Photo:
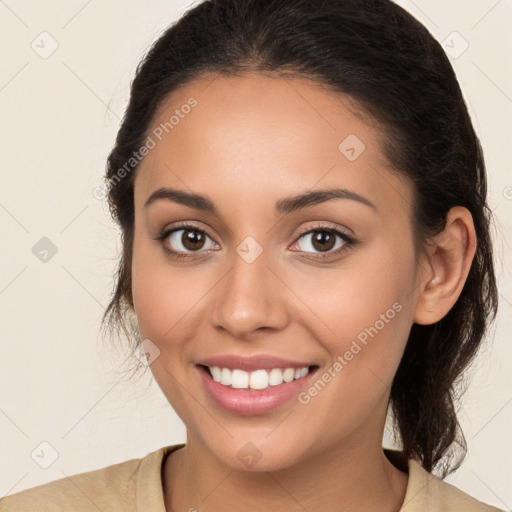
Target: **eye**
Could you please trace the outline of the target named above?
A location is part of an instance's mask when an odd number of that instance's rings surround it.
[[[356,244],[355,240],[340,230],[334,227],[321,224],[301,234],[295,245],[303,252],[311,252],[314,257],[325,257],[335,255]]]
[[[210,250],[216,250],[220,248],[203,229],[191,224],[183,224],[163,231],[155,239],[162,245],[164,250],[174,258],[193,258]],[[330,225],[320,224],[311,229],[304,230],[292,247],[297,246],[300,252],[311,253],[311,258],[320,259],[334,256],[355,246],[357,242],[351,237],[336,227]]]
[[[193,253],[204,252],[208,249],[215,249],[219,247],[216,244],[205,231],[193,225],[188,224],[163,231],[156,239],[160,242],[166,251],[175,257],[194,257]]]

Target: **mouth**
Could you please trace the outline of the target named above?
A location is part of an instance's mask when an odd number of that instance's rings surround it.
[[[303,379],[320,367],[317,365],[313,365],[296,368],[291,367],[285,368],[258,369],[254,371],[245,371],[241,369],[234,369],[216,366],[210,366],[199,364],[198,366],[215,382],[229,389],[254,390],[265,390],[275,386],[280,386],[284,383],[288,383]]]
[[[301,367],[261,368],[250,371],[234,368],[196,364],[197,369],[206,395],[215,405],[228,412],[248,416],[266,414],[284,406],[293,404],[293,397],[298,398],[300,392],[308,386],[319,370],[319,365],[299,366]],[[300,403],[297,399],[295,406]]]

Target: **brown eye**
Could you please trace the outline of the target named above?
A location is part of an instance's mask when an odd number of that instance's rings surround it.
[[[181,242],[183,246],[187,249],[192,251],[200,249],[203,247],[205,240],[205,236],[201,233],[196,230],[180,230],[184,232],[181,238]]]
[[[314,236],[312,238],[312,244],[314,248],[321,252],[326,251],[332,249],[336,242],[334,234],[329,232],[323,231],[314,232]]]
[[[335,254],[342,250],[347,246],[353,245],[354,241],[344,233],[336,229],[319,227],[319,228],[311,230],[301,235],[298,240],[297,243],[299,250],[307,253],[311,253],[314,255],[320,255],[327,253],[326,255]]]
[[[192,226],[178,229],[169,230],[161,237],[163,242],[170,251],[174,253],[182,253],[186,254],[192,252],[204,252],[203,249],[213,249],[217,247],[214,241],[203,231]]]

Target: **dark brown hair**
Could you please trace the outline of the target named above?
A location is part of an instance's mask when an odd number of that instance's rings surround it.
[[[394,170],[406,176],[414,183],[413,224],[416,244],[423,250],[430,236],[443,229],[447,212],[454,206],[465,206],[472,213],[477,239],[477,250],[466,282],[456,303],[444,318],[432,325],[413,324],[406,348],[392,385],[390,401],[397,433],[408,457],[417,457],[428,471],[437,470],[442,478],[459,466],[466,452],[466,444],[456,414],[457,385],[464,370],[473,359],[496,313],[498,300],[490,232],[492,216],[486,202],[486,175],[481,146],[473,128],[460,88],[451,65],[441,46],[421,23],[399,6],[388,0],[212,0],[203,2],[188,11],[158,38],[138,67],[131,88],[131,96],[113,148],[107,162],[106,183],[111,214],[120,227],[123,246],[113,297],[104,315],[102,325],[127,337],[136,347],[140,340],[131,312],[131,262],[134,228],[133,184],[137,166],[133,165],[129,172],[120,173],[135,152],[142,146],[156,111],[169,94],[210,73],[240,75],[247,71],[306,78],[353,99],[370,117],[378,122],[386,139],[382,150]]]

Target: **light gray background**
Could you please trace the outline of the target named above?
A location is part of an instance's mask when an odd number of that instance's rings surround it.
[[[149,375],[136,383],[121,382],[123,353],[109,350],[98,334],[100,319],[109,299],[120,242],[117,229],[110,219],[105,204],[93,196],[94,187],[100,186],[106,160],[128,98],[128,88],[137,64],[151,42],[191,4],[188,0],[125,1],[71,0],[66,1],[0,0],[0,37],[2,64],[0,71],[0,137],[1,171],[0,208],[1,236],[0,295],[2,355],[0,365],[0,497],[66,476],[143,456],[159,447],[185,441],[185,429]],[[497,248],[501,307],[492,335],[476,364],[460,416],[470,451],[462,468],[446,480],[484,501],[509,510],[512,505],[512,371],[512,345],[510,341],[512,306],[511,259],[512,222],[511,124],[512,94],[510,22],[512,18],[512,0],[405,0],[398,2],[423,22],[450,53],[485,152],[489,175],[490,203],[498,219]],[[44,263],[31,250],[43,236],[51,240],[58,252]],[[52,462],[53,449],[59,456]],[[47,55],[57,43],[59,48]]]

